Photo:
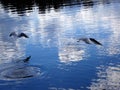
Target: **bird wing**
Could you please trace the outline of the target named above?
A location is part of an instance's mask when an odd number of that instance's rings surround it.
[[[24,62],[28,62],[31,57],[30,55],[29,57],[28,57],[23,60]]]
[[[29,38],[25,33],[20,33],[18,37],[22,37]]]
[[[84,42],[87,44],[91,44],[89,39],[87,38],[80,38],[77,42],[83,41]]]
[[[93,43],[98,45],[102,45],[102,44],[93,38],[90,38],[90,39]]]
[[[16,36],[18,35],[14,32],[13,32],[12,33],[11,32],[9,36],[11,37],[12,36]]]
[[[91,44],[89,39],[87,38],[83,38],[82,41],[83,41],[87,44]]]

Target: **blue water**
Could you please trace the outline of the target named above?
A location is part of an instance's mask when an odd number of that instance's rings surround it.
[[[40,0],[23,0],[19,1],[13,0],[0,0],[0,90],[120,90],[120,41],[119,43],[120,37],[119,29],[120,27],[120,1],[118,0],[73,0],[58,0],[60,1],[52,0],[48,0],[44,1]],[[77,42],[81,38],[93,38],[100,42],[102,45],[91,44],[87,44],[83,41]],[[9,36],[12,31],[18,34],[22,32],[29,36],[29,38],[22,37],[20,38],[12,36],[12,37]],[[26,62],[23,61],[30,56],[31,58]]]

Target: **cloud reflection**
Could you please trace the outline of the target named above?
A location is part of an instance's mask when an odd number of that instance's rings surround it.
[[[36,29],[34,22],[35,24],[34,20],[29,22],[31,27],[32,37],[33,40],[31,42],[36,44],[40,44],[39,43],[44,47],[57,47],[58,49],[58,55],[61,62],[65,62],[78,61],[82,60],[84,58],[82,58],[84,53],[84,49],[80,48],[79,45],[75,44],[77,41],[78,40],[71,37],[75,37],[74,36],[74,32],[75,34],[74,28],[72,24],[73,23],[72,18],[71,16],[67,16],[67,15],[62,13],[56,12],[53,10],[52,9],[50,13],[46,13],[46,15],[41,15],[40,13],[39,17],[33,18],[36,20],[37,18],[37,21],[40,26],[39,25]],[[35,13],[38,13],[37,9]],[[69,45],[70,42],[73,45]],[[70,39],[68,38],[70,37],[72,38]],[[66,23],[63,22],[66,21]],[[41,17],[43,18],[40,18]],[[70,52],[72,53],[69,53]]]
[[[4,36],[5,34],[1,32],[0,47],[0,53],[1,51],[0,56],[0,64],[3,63],[7,63],[15,60],[19,60],[21,57],[25,56],[25,52],[24,43],[23,43],[19,40],[13,39],[15,38],[10,38],[6,36]],[[8,38],[3,38],[6,37]]]
[[[103,66],[100,66],[99,69],[98,75],[98,79],[93,81],[90,87],[91,90],[119,90],[120,88],[120,66],[119,65],[117,66],[108,66],[107,68]]]
[[[58,49],[59,49],[58,53],[60,61],[65,63],[73,61],[73,62],[83,60],[84,54],[85,56],[85,51],[83,46],[79,46],[81,45],[76,43],[76,39],[70,38],[66,37],[68,38],[63,38],[59,39],[59,44]]]
[[[0,80],[19,80],[27,78],[34,77],[40,75],[40,68],[35,66],[29,65],[28,66],[28,62],[31,57],[31,56],[25,58],[25,45],[24,40],[26,39],[22,38],[9,37],[9,36],[10,35],[6,32],[0,32]],[[6,33],[9,35],[7,37]]]

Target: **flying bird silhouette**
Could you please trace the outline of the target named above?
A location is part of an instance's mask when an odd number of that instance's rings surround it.
[[[93,38],[80,38],[80,40],[79,38],[77,42],[83,41],[84,42],[87,44],[92,44],[93,43],[97,45],[102,45],[102,44]]]
[[[21,38],[22,37],[29,38],[25,33],[15,34],[17,33],[14,32],[10,33],[9,37],[10,36],[11,37],[12,36]]]

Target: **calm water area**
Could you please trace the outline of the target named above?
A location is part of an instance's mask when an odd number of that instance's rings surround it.
[[[0,0],[0,90],[120,90],[120,0]],[[103,45],[98,45],[92,42],[91,44],[84,41],[90,39],[88,38],[93,38]],[[22,37],[17,37],[21,33],[25,34],[30,38]]]

